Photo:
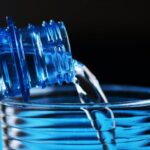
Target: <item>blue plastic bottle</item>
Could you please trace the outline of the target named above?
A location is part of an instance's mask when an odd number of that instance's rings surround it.
[[[116,149],[115,142],[115,135],[114,130],[115,126],[113,113],[108,107],[100,108],[95,105],[98,103],[107,103],[107,99],[102,91],[98,82],[94,75],[89,71],[87,67],[72,58],[70,46],[64,23],[51,21],[49,23],[44,22],[39,26],[30,25],[26,28],[17,28],[14,24],[11,18],[7,18],[8,27],[0,29],[0,53],[1,83],[0,90],[2,102],[2,111],[3,149],[20,150],[90,150],[108,149],[112,150]]]

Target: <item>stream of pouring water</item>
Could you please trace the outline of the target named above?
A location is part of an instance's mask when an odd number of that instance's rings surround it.
[[[103,150],[116,150],[115,133],[115,121],[113,113],[111,109],[107,107],[103,107],[105,108],[100,108],[96,110],[84,108],[82,108],[85,113],[87,117],[90,121],[92,126],[96,131],[98,140],[100,141],[100,144],[102,144]],[[93,103],[94,105],[95,100],[97,104],[97,102],[102,103],[108,103],[107,97],[105,95],[98,81],[95,76],[91,73],[87,67],[84,66],[80,67],[82,66],[78,67],[80,68],[76,67],[77,77],[74,82],[75,85],[78,93],[79,94],[79,98],[82,104],[91,103],[89,104]],[[93,101],[90,100],[86,97],[89,97],[88,93],[86,92],[82,86],[82,84],[81,82],[85,82],[83,85],[83,87],[85,83],[86,87],[89,83],[90,88],[92,86],[93,90],[96,92],[97,98],[97,99],[94,99],[95,97],[93,99]],[[92,99],[92,95],[90,95],[91,97]],[[88,80],[85,80],[86,79]]]

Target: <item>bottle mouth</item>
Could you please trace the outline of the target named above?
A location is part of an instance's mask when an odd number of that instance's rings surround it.
[[[12,106],[19,107],[23,109],[38,109],[57,109],[73,110],[84,109],[102,109],[106,107],[113,108],[128,108],[130,107],[135,108],[147,106],[150,106],[150,88],[146,87],[137,86],[121,85],[102,85],[102,88],[108,99],[108,103],[88,103],[84,104],[78,103],[57,103],[54,99],[54,102],[47,104],[43,102],[39,103],[39,101],[34,101],[33,103],[32,98],[28,103],[24,102],[17,101],[14,99],[5,98],[5,99],[0,102],[4,105],[6,105],[12,107]],[[43,95],[47,95],[48,90],[47,89],[43,89]],[[69,99],[72,97],[68,97]],[[67,91],[69,89],[68,87]],[[37,91],[34,92],[37,93]],[[53,97],[50,98],[53,99]]]
[[[0,28],[0,61],[2,73],[3,80],[5,85],[4,88],[4,92],[3,92],[5,96],[15,96],[21,94],[26,102],[30,96],[29,90],[33,87],[39,87],[39,86],[43,88],[47,86],[57,84],[61,85],[64,82],[68,83],[72,82],[74,75],[74,62],[72,58],[71,50],[67,33],[65,26],[62,22],[55,22],[51,20],[49,23],[43,22],[41,26],[36,26],[29,24],[27,28],[17,28],[14,24],[12,18],[8,17],[7,22],[8,28]]]

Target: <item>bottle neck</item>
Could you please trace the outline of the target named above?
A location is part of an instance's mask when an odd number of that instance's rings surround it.
[[[61,22],[56,22],[52,21],[49,23],[44,22],[39,28],[30,24],[27,28],[22,28],[20,29],[15,26],[11,18],[7,18],[7,22],[8,26],[6,29],[1,29],[0,34],[0,63],[1,67],[2,77],[4,84],[1,88],[4,96],[11,96],[22,95],[25,100],[29,100],[29,92],[31,88],[36,87],[41,87],[43,88],[55,84],[61,84],[65,82],[69,83],[73,81],[74,75],[75,74],[74,67],[74,62],[72,58],[70,47],[66,30],[64,24]]]

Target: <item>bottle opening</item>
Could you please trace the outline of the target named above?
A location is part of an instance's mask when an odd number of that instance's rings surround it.
[[[58,84],[60,85],[64,82],[69,83],[73,81],[74,75],[74,61],[73,61],[69,42],[67,32],[63,23],[64,22],[55,22],[51,20],[49,23],[43,22],[41,26],[35,26],[30,24],[25,28],[17,28],[14,24],[12,18],[6,17],[8,27],[0,29],[0,61],[2,76],[4,84],[2,91],[4,96],[10,96],[12,97],[18,95],[22,95],[25,100],[28,100],[30,94],[29,92],[31,88],[38,87],[44,88],[50,85]]]

